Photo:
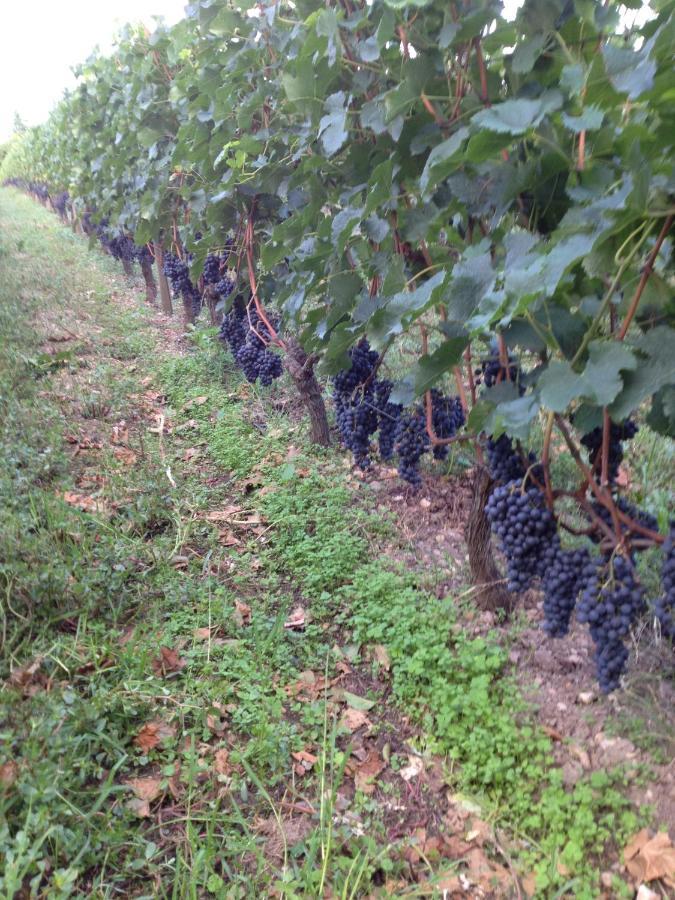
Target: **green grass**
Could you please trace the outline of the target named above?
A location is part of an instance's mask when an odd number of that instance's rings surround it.
[[[349,810],[360,828],[334,815],[337,790],[345,782],[350,738],[336,723],[339,710],[325,692],[304,703],[285,689],[310,673],[334,678],[343,660],[351,660],[366,685],[377,729],[386,735],[387,719],[376,720],[377,709],[403,711],[414,723],[417,748],[442,758],[448,789],[475,798],[484,816],[508,835],[510,853],[523,874],[536,872],[540,897],[597,897],[599,868],[637,826],[618,772],[589,776],[568,793],[552,760],[551,747],[509,676],[507,655],[496,636],[474,637],[461,622],[462,603],[439,600],[426,589],[434,573],[403,571],[381,551],[395,524],[369,514],[366,489],[354,492],[338,455],[307,447],[305,427],[277,413],[271,395],[242,384],[208,329],[195,333],[188,354],[157,358],[146,308],[110,303],[110,290],[128,290],[110,263],[13,190],[0,195],[0,337],[8,352],[0,359],[0,588],[2,676],[39,657],[39,673],[24,686],[6,683],[0,696],[0,764],[13,762],[12,784],[0,793],[0,895],[187,898],[264,896],[274,890],[283,897],[367,896],[388,877],[404,880],[409,869],[397,840],[389,840],[383,803],[358,791]],[[270,836],[289,802],[311,804],[306,827],[270,850]],[[155,778],[158,786],[149,817],[139,818],[130,807],[130,778]],[[251,528],[237,526],[237,546],[220,543],[219,524],[205,516],[234,504]],[[164,396],[167,428],[161,438],[137,400],[149,387]],[[104,447],[72,457],[63,435],[92,425]],[[45,348],[45,338],[65,327],[77,335],[57,361]],[[135,464],[116,459],[111,428],[124,422]],[[82,512],[65,502],[64,491],[80,491],[104,504],[105,511]],[[141,728],[158,720],[169,726],[164,740],[148,750],[139,744]],[[305,749],[318,756],[314,771],[299,781],[290,754]],[[156,662],[160,646],[177,649],[182,668],[163,675]],[[392,672],[371,678],[372,647],[386,647]],[[303,632],[284,627],[289,614],[300,605],[308,617]],[[216,752],[228,751],[226,771],[216,771]],[[382,678],[390,679],[391,698],[382,697]]]

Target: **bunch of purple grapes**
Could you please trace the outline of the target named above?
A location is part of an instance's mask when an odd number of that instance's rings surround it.
[[[281,376],[283,369],[281,357],[268,348],[272,336],[255,309],[246,309],[242,303],[236,301],[224,318],[219,333],[219,338],[228,346],[235,361],[249,383],[259,382],[265,386],[271,385],[274,380]],[[273,327],[277,329],[278,321],[270,320]]]

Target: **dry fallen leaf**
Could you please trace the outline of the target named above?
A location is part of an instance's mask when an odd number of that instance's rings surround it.
[[[218,543],[224,546],[240,546],[241,542],[230,529],[219,529],[218,539]]]
[[[386,766],[384,762],[375,750],[371,750],[364,761],[357,767],[348,766],[354,769],[353,775],[356,788],[366,794],[372,794],[375,789],[374,781]]]
[[[37,675],[40,669],[42,661],[42,657],[36,657],[35,659],[21,666],[14,669],[11,673],[9,679],[10,684],[17,687],[25,688],[36,680],[35,676]]]
[[[378,663],[385,671],[389,671],[391,667],[391,662],[389,654],[385,646],[383,645],[375,645],[373,648],[373,653],[374,657]]]
[[[161,720],[155,720],[145,724],[140,730],[136,736],[134,742],[145,754],[159,745],[175,737],[176,731],[175,727]]]
[[[401,768],[399,774],[404,781],[408,782],[417,777],[423,772],[424,766],[423,760],[418,756],[408,754],[408,765]]]
[[[154,673],[159,677],[166,677],[167,675],[175,673],[183,669],[186,665],[186,661],[180,657],[177,651],[163,645],[160,649],[160,656],[153,660],[151,665]]]
[[[113,456],[119,461],[128,466],[131,466],[135,464],[137,460],[137,454],[132,450],[126,447],[118,446],[113,449]]]
[[[67,504],[86,512],[93,513],[105,512],[105,505],[102,501],[96,500],[92,497],[87,495],[72,491],[64,491],[63,498]]]
[[[233,616],[237,624],[241,627],[250,624],[252,613],[251,607],[247,604],[237,599],[235,602],[235,611]]]
[[[228,521],[235,515],[241,512],[241,506],[231,505],[219,510],[214,510],[207,513],[202,517],[210,521]]]
[[[299,630],[303,629],[306,623],[306,616],[305,611],[302,606],[297,606],[291,613],[288,619],[284,623],[284,628],[295,630]]]
[[[146,777],[142,778],[133,778],[126,781],[127,786],[131,788],[137,798],[150,802],[157,798],[162,793],[161,784],[163,779],[156,777]]]
[[[344,711],[340,719],[340,724],[345,727],[350,731],[353,732],[366,725],[370,727],[371,723],[364,711],[348,707]]]
[[[227,775],[232,770],[228,763],[229,755],[228,750],[222,748],[215,751],[214,758],[214,769],[218,775]]]
[[[640,832],[629,844],[624,853],[627,868],[631,875],[639,882],[647,882],[662,878],[675,879],[675,849],[667,832],[659,832],[654,837],[643,842],[644,833]]]
[[[302,776],[312,768],[317,761],[318,757],[306,751],[299,751],[291,754],[296,763],[294,770],[297,775]]]
[[[116,444],[124,444],[128,443],[129,437],[128,429],[124,420],[121,421],[112,427],[111,443]]]
[[[18,778],[19,770],[18,764],[14,760],[10,760],[0,765],[0,787],[4,789],[11,787]]]
[[[208,640],[211,636],[211,629],[208,627],[194,629],[193,634],[194,638],[199,641]]]

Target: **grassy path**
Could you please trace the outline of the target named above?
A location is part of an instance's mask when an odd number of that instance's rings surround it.
[[[567,791],[552,756],[550,739],[538,728],[508,674],[508,648],[462,624],[461,584],[451,596],[435,597],[435,572],[403,570],[384,552],[398,541],[395,523],[375,510],[371,489],[350,477],[338,455],[311,451],[282,386],[261,394],[239,380],[207,329],[186,339],[142,303],[142,290],[41,208],[11,190],[0,191],[0,635],[3,686],[0,695],[0,897],[364,897],[369,896],[598,897],[599,867],[610,869],[610,897],[630,896],[613,861],[639,820],[622,791],[623,772],[594,773]]]

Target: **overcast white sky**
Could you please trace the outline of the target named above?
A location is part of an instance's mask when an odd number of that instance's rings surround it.
[[[71,0],[8,0],[2,7],[0,22],[0,143],[12,134],[15,111],[29,125],[40,124],[59,100],[64,90],[75,83],[71,69],[85,60],[97,44],[104,50],[110,48],[115,32],[126,23],[142,21],[152,28],[154,16],[163,16],[170,24],[182,18],[186,0]],[[507,17],[512,18],[523,0],[503,0]],[[648,16],[646,9],[624,15],[625,24],[630,24],[627,19],[643,21]]]
[[[28,125],[33,125],[45,120],[50,110],[59,100],[64,89],[74,84],[71,68],[84,61],[96,45],[109,48],[115,32],[125,23],[142,21],[152,28],[153,16],[162,15],[170,24],[181,18],[187,0],[65,0],[10,0],[2,5],[0,20],[0,143],[12,134],[14,115],[17,111]]]

